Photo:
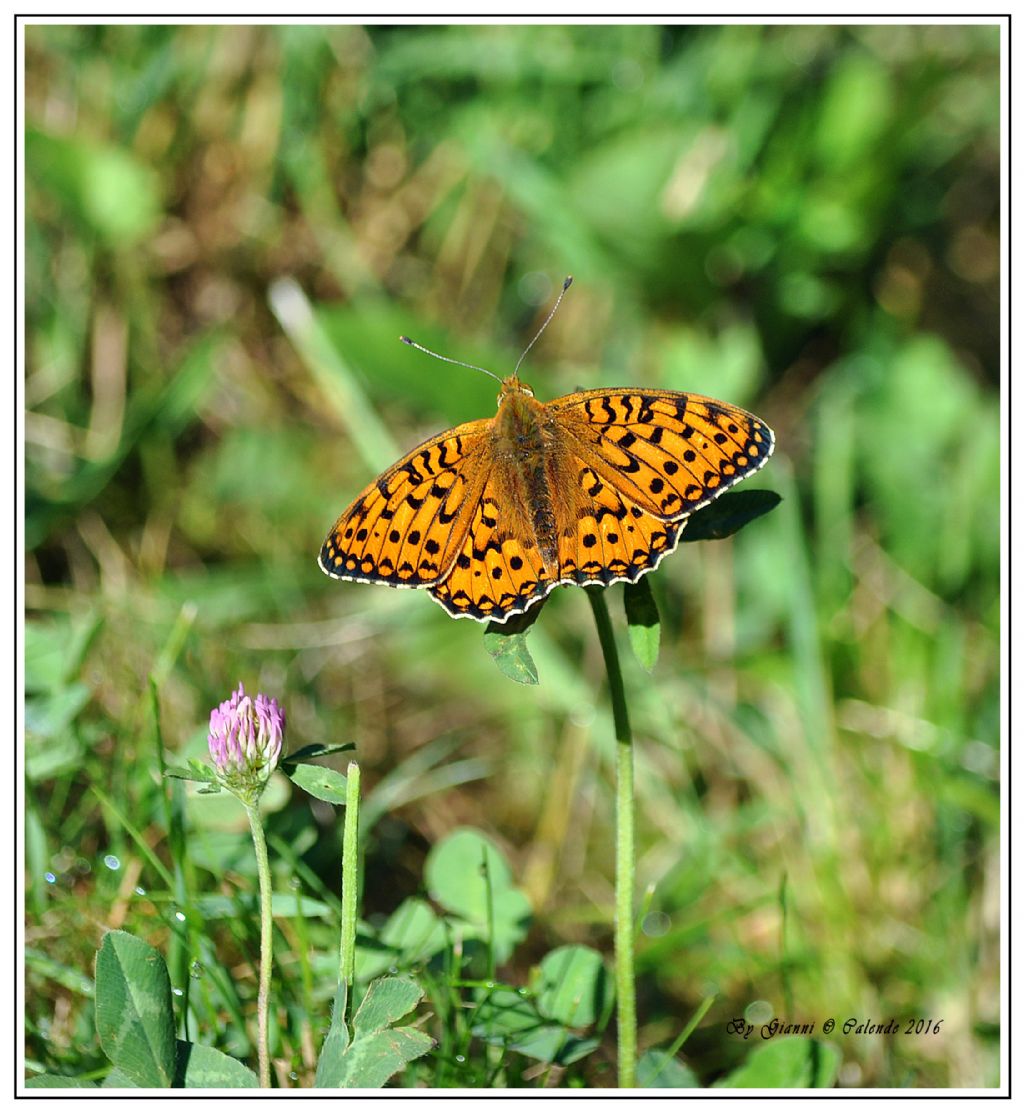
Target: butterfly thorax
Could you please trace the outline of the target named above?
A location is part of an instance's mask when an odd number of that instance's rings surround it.
[[[502,494],[511,531],[534,541],[550,573],[555,574],[558,564],[558,523],[550,491],[559,489],[560,455],[557,431],[550,414],[543,403],[535,399],[532,389],[513,375],[503,381],[498,410],[493,424],[495,479],[503,487]]]

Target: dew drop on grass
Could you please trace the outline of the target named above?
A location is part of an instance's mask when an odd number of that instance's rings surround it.
[[[289,887],[294,891],[298,891],[301,887],[301,879],[294,875],[289,878]]]
[[[642,923],[642,931],[646,936],[656,938],[665,935],[669,930],[671,926],[671,919],[666,913],[659,911],[654,911],[645,916]]]
[[[183,989],[176,987],[172,987],[172,994],[175,996],[182,997],[184,994]]]
[[[142,885],[136,886],[134,890],[136,895],[143,897],[147,895],[147,891]]]
[[[112,854],[109,854],[103,857],[103,862],[106,867],[112,871],[120,870],[121,863],[118,857]]]
[[[195,959],[190,966],[190,976],[194,979],[201,979],[205,972],[205,968],[201,962]]]
[[[464,1064],[466,1060],[464,1055],[459,1054],[455,1056],[455,1061],[460,1064]]]
[[[294,1082],[298,1080],[298,1072],[293,1070],[289,1072],[288,1076],[289,1080]]]
[[[57,878],[55,874],[51,872],[47,872],[44,874],[44,878],[48,884],[56,884]]]

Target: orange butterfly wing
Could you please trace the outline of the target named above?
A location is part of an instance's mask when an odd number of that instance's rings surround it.
[[[572,438],[581,457],[591,464],[599,477],[652,516],[673,521],[701,508],[737,482],[761,468],[774,450],[774,434],[759,418],[738,407],[699,395],[670,391],[622,390],[589,390],[557,399],[548,406],[558,417],[558,424]]]
[[[561,582],[592,583],[635,582],[675,549],[689,516],[766,463],[774,448],[774,434],[759,418],[737,407],[699,395],[668,391],[621,390],[583,391],[549,403],[582,466],[578,478],[594,509],[579,515],[576,528],[562,537],[559,552]]]
[[[516,514],[502,496],[501,486],[493,472],[489,477],[467,533],[449,574],[444,580],[430,588],[430,594],[451,616],[503,623],[509,617],[523,612],[546,595],[558,582],[547,569],[533,537],[523,535],[522,514]]]
[[[333,578],[411,588],[429,586],[444,577],[478,507],[489,464],[486,454],[493,419],[485,419],[460,425],[422,443],[371,483],[338,519],[324,543],[319,558],[320,568]]]

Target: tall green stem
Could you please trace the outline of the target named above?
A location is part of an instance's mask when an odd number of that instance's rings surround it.
[[[269,1015],[270,980],[272,965],[273,927],[272,904],[272,881],[266,840],[257,803],[246,806],[255,848],[260,891],[261,935],[258,1004],[258,1051],[260,1084],[262,1088],[270,1088]]]
[[[346,804],[342,852],[342,912],[339,977],[345,988],[346,1008],[351,995],[351,989],[354,982],[358,884],[358,833],[360,769],[356,762],[350,762],[347,769]]]
[[[614,635],[602,587],[586,591],[592,608],[606,668],[613,711],[616,742],[616,874],[615,971],[617,1006],[618,1052],[618,1083],[620,1088],[635,1088],[637,1032],[634,956],[635,888],[635,814],[633,742],[623,681]]]

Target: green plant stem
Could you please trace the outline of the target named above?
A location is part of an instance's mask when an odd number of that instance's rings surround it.
[[[261,928],[258,1004],[258,1051],[260,1084],[262,1088],[270,1088],[269,1014],[270,979],[272,964],[273,932],[272,901],[272,881],[266,839],[257,803],[246,806],[255,848],[260,891],[260,906]]]
[[[357,913],[359,804],[360,770],[357,762],[350,762],[347,769],[346,805],[342,851],[342,912],[339,977],[345,988],[346,1009],[351,995],[355,972],[355,948]]]
[[[616,871],[615,972],[617,1007],[618,1057],[618,1084],[620,1088],[635,1088],[637,1031],[634,955],[635,891],[635,812],[633,742],[622,675],[612,627],[602,588],[586,591],[592,608],[606,668],[613,711],[616,742]]]

